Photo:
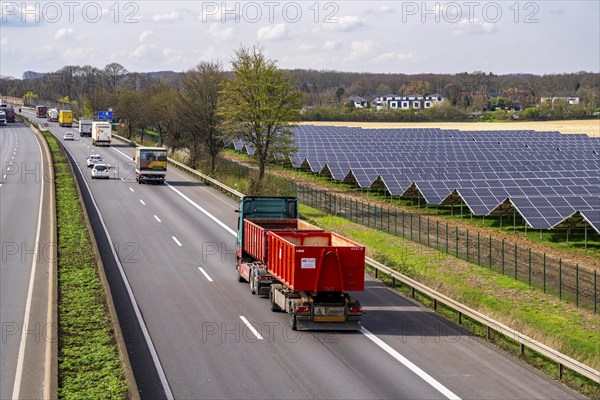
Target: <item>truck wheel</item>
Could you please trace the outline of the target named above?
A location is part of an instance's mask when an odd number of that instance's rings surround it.
[[[250,289],[252,294],[255,295],[259,292],[258,291],[256,288],[256,283],[254,277],[254,272],[255,271],[251,270],[249,278],[250,282]]]
[[[277,304],[275,301],[275,297],[273,291],[273,289],[271,289],[269,293],[269,297],[271,310],[272,312],[276,312],[281,311],[281,308]]]
[[[295,331],[297,330],[297,322],[296,315],[295,313],[291,313],[290,316],[290,322],[292,330]]]

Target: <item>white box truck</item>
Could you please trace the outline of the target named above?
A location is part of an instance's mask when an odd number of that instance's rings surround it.
[[[86,136],[92,137],[92,125],[93,121],[91,120],[79,120],[79,133],[81,137]]]
[[[110,146],[111,140],[111,125],[109,122],[101,121],[92,121],[92,144],[95,146]]]
[[[136,147],[135,152],[134,159],[136,167],[136,179],[139,184],[150,182],[155,182],[160,184],[164,184],[167,170],[167,152],[165,148],[159,147]]]

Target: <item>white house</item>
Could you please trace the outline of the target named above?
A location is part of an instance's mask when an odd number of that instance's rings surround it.
[[[359,96],[352,96],[347,98],[347,102],[352,102],[355,108],[367,108],[368,106],[368,104],[367,100]]]
[[[410,109],[421,109],[428,108],[444,100],[443,95],[436,93],[424,96],[415,93],[413,94],[401,96],[393,94],[388,94],[383,96],[377,97],[370,104],[378,110],[387,108],[392,109],[401,109],[405,110]]]
[[[568,105],[578,105],[580,100],[579,97],[571,96],[557,96],[555,97],[541,97],[540,101],[541,103],[548,102],[554,103],[556,101],[563,101]]]

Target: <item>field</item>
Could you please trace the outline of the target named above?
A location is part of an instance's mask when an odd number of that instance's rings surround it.
[[[388,123],[380,122],[331,122],[309,121],[303,122],[303,124],[320,126],[345,126],[369,128],[428,128],[457,129],[466,131],[473,130],[524,130],[547,131],[558,131],[564,134],[584,133],[592,137],[600,138],[600,120],[596,119],[592,120],[573,120],[551,121],[498,122],[499,123],[488,122],[445,122],[429,123],[395,122]]]

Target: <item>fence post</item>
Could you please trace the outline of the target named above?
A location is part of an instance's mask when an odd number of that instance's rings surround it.
[[[458,259],[459,255],[459,237],[458,226],[456,226],[456,256]]]
[[[427,219],[427,245],[430,246],[430,221],[428,216]]]
[[[502,246],[501,250],[502,258],[502,273],[504,276],[505,272],[505,241],[506,240],[502,239]]]
[[[418,218],[418,243],[421,244],[421,216],[419,213]]]
[[[594,314],[598,313],[597,312],[597,270],[594,270]]]
[[[466,259],[468,263],[469,261],[469,229],[467,229],[466,232]]]
[[[364,202],[365,201],[361,200],[361,225],[364,225]]]
[[[411,211],[410,216],[410,240],[413,240],[413,214]]]
[[[397,210],[394,210],[394,235],[397,236],[397,217],[398,213]]]
[[[439,250],[439,220],[436,220],[436,249]]]
[[[579,267],[577,262],[576,267],[576,307],[579,307]]]
[[[531,256],[531,248],[529,248],[528,257],[529,255],[528,266],[528,283],[530,287],[531,285]]]
[[[489,264],[490,270],[492,267],[492,237],[490,234],[489,239]]]
[[[477,240],[477,263],[479,267],[480,265],[480,234],[478,231]]]
[[[546,254],[544,251],[543,256],[543,290],[545,294],[546,292]]]
[[[403,209],[402,214],[402,237],[405,237],[405,212]]]
[[[391,218],[390,207],[388,204],[387,219],[387,232],[390,233],[390,220]]]
[[[559,299],[562,300],[562,258],[560,258],[559,261]]]
[[[448,222],[446,222],[446,254],[448,254],[449,250],[449,246],[448,242],[449,237],[448,232]]]
[[[517,257],[518,251],[518,247],[516,243],[515,244],[514,248],[515,254],[515,268],[514,277],[517,281],[518,279],[518,261]]]

